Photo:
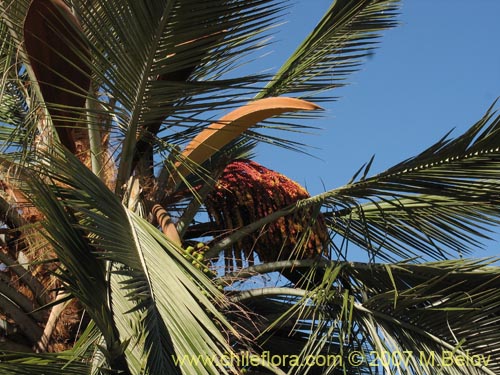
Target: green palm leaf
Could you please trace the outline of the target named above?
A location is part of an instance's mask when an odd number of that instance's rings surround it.
[[[496,217],[498,210],[498,186],[500,154],[500,117],[490,108],[483,118],[462,135],[454,139],[444,138],[417,156],[401,163],[380,174],[354,182],[323,195],[331,210],[327,215],[330,219],[331,228],[376,255],[391,259],[380,251],[384,248],[399,257],[417,256],[421,253],[431,257],[442,258],[452,251],[466,253],[480,245],[478,239],[487,238],[488,228],[498,223]]]
[[[414,265],[401,263],[388,265],[380,264],[342,263],[324,262],[318,266],[326,271],[323,284],[308,292],[295,289],[291,292],[286,288],[267,289],[268,293],[257,290],[239,292],[246,305],[261,316],[258,322],[267,326],[257,342],[272,353],[300,357],[299,364],[307,358],[331,358],[331,367],[310,367],[312,373],[333,373],[375,374],[379,371],[389,374],[493,374],[498,372],[498,331],[494,328],[498,323],[499,305],[498,284],[500,280],[498,267],[491,267],[485,262],[462,260]],[[459,357],[470,358],[467,363],[452,362],[451,358]],[[291,365],[291,373],[303,373],[304,368],[295,368]],[[287,267],[297,267],[296,263]]]
[[[130,214],[129,218],[136,238],[136,247],[141,256],[146,275],[123,268],[115,269],[111,278],[111,285],[114,292],[114,306],[116,320],[123,337],[132,340],[130,347],[137,349],[145,346],[145,350],[135,354],[142,363],[146,357],[148,362],[146,367],[153,373],[158,374],[175,372],[177,366],[173,360],[177,352],[182,354],[179,358],[195,358],[202,353],[209,357],[219,358],[232,351],[220,334],[219,328],[212,323],[214,319],[224,323],[225,319],[209,299],[202,294],[200,290],[208,290],[213,297],[218,294],[217,289],[202,275],[195,272],[186,264],[184,269],[168,264],[172,262],[164,247],[171,247],[170,256],[174,255],[181,264],[186,262],[165,238],[158,233],[157,229],[152,227],[142,219]],[[204,368],[187,362],[180,367],[184,373],[226,373],[215,361]],[[140,324],[134,328],[130,326],[130,318],[124,318],[131,313],[135,318],[131,320]],[[227,331],[232,329],[226,325]],[[235,331],[231,333],[238,335]]]
[[[357,70],[364,58],[372,54],[379,32],[397,25],[394,20],[397,8],[397,1],[391,0],[370,0],[356,1],[336,0],[331,6],[313,31],[302,43],[283,65],[266,87],[258,94],[257,98],[294,93],[306,97],[321,94],[326,90],[345,85],[344,81],[348,75]]]
[[[174,362],[176,354],[189,356],[204,355],[211,358],[219,358],[232,351],[220,330],[222,326],[235,337],[240,337],[226,322],[220,310],[224,308],[224,302],[218,290],[206,276],[184,259],[176,247],[167,240],[157,229],[128,211],[106,186],[71,154],[67,153],[58,155],[39,155],[37,168],[38,178],[31,178],[27,192],[45,216],[44,229],[62,264],[61,277],[68,289],[86,308],[105,338],[107,359],[116,367],[123,351],[131,373],[141,373],[143,367],[156,374],[177,372],[196,373],[202,371],[188,361],[180,367]],[[214,374],[223,371],[215,362],[207,364],[205,372]],[[108,293],[108,279],[111,286],[111,294]],[[106,268],[110,263],[111,275]],[[36,168],[33,162],[29,168]]]

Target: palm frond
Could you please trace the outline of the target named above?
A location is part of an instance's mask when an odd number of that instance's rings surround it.
[[[423,255],[435,258],[444,258],[452,252],[465,253],[480,246],[480,239],[488,238],[488,230],[498,223],[499,196],[500,186],[497,182],[499,175],[500,151],[500,118],[491,107],[478,122],[462,135],[454,139],[444,138],[420,154],[372,177],[361,179],[322,195],[329,208],[328,216],[331,229],[366,249],[374,256],[391,259],[390,255],[385,250],[400,258]]]
[[[40,177],[29,186],[34,201],[46,217],[44,229],[62,264],[62,279],[70,290],[87,309],[106,340],[108,358],[119,357],[123,350],[131,373],[139,373],[143,367],[156,374],[166,373],[199,373],[200,369],[188,360],[182,365],[175,364],[176,355],[205,356],[218,359],[232,351],[220,330],[222,328],[235,337],[241,337],[227,322],[220,311],[225,308],[223,296],[206,276],[191,265],[168,239],[149,223],[128,211],[110,190],[87,168],[67,151],[60,155],[39,155],[37,172]],[[215,361],[206,365],[205,372],[216,374],[222,371]],[[106,288],[110,282],[111,292]]]
[[[21,149],[33,139],[33,123],[32,118],[36,117],[32,109],[31,98],[32,94],[28,84],[28,79],[26,71],[20,65],[16,57],[18,52],[17,42],[12,35],[8,22],[4,19],[0,19],[0,37],[2,41],[0,48],[0,80],[1,84],[0,95],[0,139],[2,143],[1,148],[9,147],[10,152],[17,149]]]
[[[308,292],[295,289],[290,294],[286,288],[277,289],[273,295],[241,291],[247,295],[246,303],[257,315],[255,320],[266,327],[257,342],[272,353],[299,357],[298,364],[308,358],[332,359],[331,366],[310,366],[311,373],[346,373],[374,374],[380,371],[389,374],[496,374],[500,365],[498,358],[498,332],[495,328],[499,319],[499,296],[497,292],[500,280],[500,268],[489,266],[489,262],[473,260],[455,260],[414,265],[402,263],[390,264],[373,264],[324,262],[321,266],[325,271],[323,282],[317,289]],[[291,373],[303,373],[304,369],[290,367]],[[464,364],[457,358],[466,358]]]
[[[0,364],[0,374],[9,375],[30,375],[34,374],[57,375],[63,373],[70,375],[89,375],[89,365],[83,362],[77,361],[68,364],[68,358],[61,355],[35,355],[31,356],[27,355],[20,358],[15,358],[16,355],[11,355],[15,359],[9,359],[9,356],[3,355]]]
[[[91,44],[96,78],[105,96],[113,97],[120,103],[122,110],[114,127],[123,134],[121,154],[122,163],[119,172],[119,185],[124,182],[132,168],[138,133],[150,144],[160,130],[177,126],[181,118],[184,126],[188,125],[193,114],[227,104],[235,96],[224,92],[228,90],[242,90],[263,78],[257,76],[225,80],[202,80],[201,77],[210,77],[212,72],[217,71],[242,54],[259,47],[259,41],[282,8],[278,1],[238,1],[214,0],[201,4],[197,1],[159,1],[152,3],[109,0],[102,2],[92,2],[76,5],[81,22]],[[162,124],[164,119],[172,115],[177,116],[169,123]]]
[[[169,253],[177,258],[175,262],[187,263],[165,238],[154,228],[140,218],[130,214],[130,222],[136,237],[136,246],[143,263],[144,274],[124,268],[116,269],[111,279],[114,295],[115,316],[123,336],[131,339],[131,347],[134,348],[142,339],[145,350],[141,355],[147,354],[147,366],[153,374],[176,372],[175,355],[179,353],[190,358],[195,358],[202,353],[210,358],[220,358],[232,350],[219,332],[220,326],[213,325],[214,320],[224,323],[225,319],[208,298],[203,295],[202,289],[214,296],[219,292],[201,272],[192,274],[193,270],[184,263],[183,269],[178,265],[174,265],[165,250],[165,246],[170,248]],[[220,369],[215,361],[202,368],[186,362],[180,367],[184,373],[226,373],[226,369]],[[134,319],[141,324],[131,331],[129,319],[118,318],[131,313],[135,315],[142,314],[142,318]],[[231,330],[227,323],[225,329]],[[181,326],[178,322],[184,322]]]
[[[336,0],[331,6],[313,31],[282,66],[267,86],[258,94],[257,98],[293,93],[306,98],[311,96],[320,95],[326,90],[345,85],[344,81],[348,75],[357,70],[364,58],[372,54],[380,32],[396,25],[395,19],[397,8],[397,1],[391,0],[370,0],[356,1]],[[319,96],[316,100],[323,98]]]
[[[413,197],[397,198],[363,203],[333,212],[329,212],[325,215],[330,227],[337,233],[369,252],[370,257],[384,259],[404,259],[414,257],[446,258],[455,254],[465,255],[482,247],[482,240],[490,239],[488,234],[492,232],[494,226],[499,224],[497,217],[498,210],[496,205],[482,201],[478,203],[471,200],[467,201],[440,196],[418,195]],[[337,253],[342,254],[345,249],[340,247]]]
[[[26,196],[33,201],[45,218],[40,234],[46,238],[54,250],[64,267],[60,269],[59,277],[71,293],[80,300],[105,336],[108,349],[110,354],[119,341],[118,335],[113,323],[112,311],[107,305],[108,295],[105,264],[97,259],[86,234],[79,228],[74,209],[65,210],[66,205],[77,202],[70,199],[63,203],[60,193],[64,193],[64,188],[45,183],[50,178],[46,165],[31,163],[29,170],[21,167],[17,168],[16,173],[19,180],[19,188],[23,190]],[[74,164],[88,173],[91,172],[75,159]],[[116,360],[120,353],[113,353],[110,362]],[[61,154],[58,162],[63,163]],[[49,161],[55,161],[52,157]]]

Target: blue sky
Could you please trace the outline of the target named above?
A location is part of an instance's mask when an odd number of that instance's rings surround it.
[[[319,149],[311,151],[319,160],[303,155],[266,146],[257,148],[257,161],[286,175],[304,185],[313,194],[345,184],[359,167],[375,155],[372,173],[377,173],[419,152],[439,139],[451,129],[455,129],[453,135],[457,136],[477,121],[500,94],[500,49],[497,42],[500,37],[500,0],[478,0],[474,2],[462,0],[409,0],[402,2],[400,26],[385,32],[380,45],[373,57],[366,61],[361,70],[349,78],[350,85],[335,92],[342,97],[336,102],[322,104],[325,109],[324,117],[313,124],[322,127],[316,135],[301,136],[300,140]],[[297,0],[288,17],[289,22],[281,28],[272,47],[274,53],[262,65],[276,68],[311,29],[330,4],[331,0]],[[478,255],[496,254],[496,245],[490,244],[487,251]]]

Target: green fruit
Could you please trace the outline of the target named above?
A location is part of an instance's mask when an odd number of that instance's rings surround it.
[[[196,255],[196,259],[199,261],[202,261],[204,259],[204,255],[199,253]]]
[[[197,249],[201,249],[205,247],[205,244],[203,242],[199,242],[196,246]]]
[[[191,254],[193,252],[194,248],[193,246],[188,246],[185,250],[186,253]]]

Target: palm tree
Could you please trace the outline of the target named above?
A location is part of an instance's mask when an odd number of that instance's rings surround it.
[[[474,249],[498,220],[499,197],[500,121],[492,106],[481,119],[459,138],[445,137],[421,153],[379,174],[370,175],[371,160],[345,185],[313,197],[289,178],[251,161],[253,146],[263,141],[294,149],[301,145],[259,133],[260,128],[305,130],[307,121],[320,115],[318,103],[332,100],[329,90],[339,87],[373,49],[380,31],[396,25],[397,0],[336,0],[312,32],[275,74],[242,74],[239,67],[262,48],[288,5],[282,0],[143,0],[9,0],[1,2],[1,61],[2,71],[0,117],[3,244],[0,254],[1,373],[10,374],[203,374],[207,373],[458,374],[494,374],[500,371],[498,320],[500,313],[500,269],[489,261],[458,258]],[[349,262],[349,245],[356,245],[370,255],[370,263]],[[256,286],[264,276],[272,281]]]

